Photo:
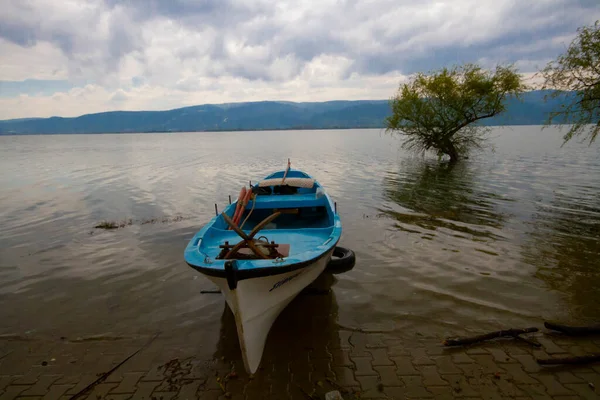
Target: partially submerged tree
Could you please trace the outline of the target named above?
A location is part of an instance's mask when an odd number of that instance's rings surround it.
[[[399,132],[406,136],[403,147],[420,152],[435,150],[439,156],[448,155],[451,162],[455,162],[473,149],[482,147],[487,129],[482,126],[475,126],[477,121],[495,116],[505,111],[505,99],[513,95],[517,97],[526,89],[521,77],[512,66],[498,66],[493,73],[473,64],[467,64],[460,67],[444,68],[429,75],[418,73],[408,83],[401,85],[397,96],[392,99],[392,115],[386,119],[387,131]]]
[[[554,90],[549,97],[554,98],[561,96],[568,100],[559,110],[551,112],[546,125],[553,124],[558,118],[561,129],[564,125],[571,125],[568,131],[564,136],[564,144],[574,136],[586,133],[591,145],[600,131],[600,24],[597,20],[593,26],[585,26],[578,29],[576,38],[572,41],[565,53],[559,56],[556,60],[552,61],[540,72],[544,79],[542,88]],[[575,93],[564,93],[569,91]]]

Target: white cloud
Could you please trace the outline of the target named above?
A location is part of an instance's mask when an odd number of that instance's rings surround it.
[[[210,78],[196,85],[194,90],[184,90],[188,88],[168,88],[146,85],[132,87],[128,90],[118,89],[110,91],[100,85],[88,85],[47,96],[20,96],[16,98],[0,98],[0,107],[6,118],[39,117],[61,116],[72,117],[88,113],[121,110],[163,110],[178,107],[209,103],[222,103],[269,100],[322,101],[334,99],[370,99],[375,100],[391,98],[399,83],[407,78],[397,73],[391,73],[384,75],[368,76],[352,75],[348,79],[337,81],[336,85],[324,85],[318,76],[315,80],[307,80],[300,77],[277,83],[233,77]],[[317,71],[313,68],[310,73]]]
[[[23,47],[0,38],[0,80],[13,81],[18,81],[27,79],[50,80],[62,80],[69,78],[68,65],[68,59],[58,48],[47,42],[41,42],[31,47]]]
[[[563,50],[574,35],[576,27],[600,18],[600,8],[575,0],[540,0],[529,3],[512,0],[426,0],[419,2],[404,0],[284,0],[274,3],[268,0],[206,0],[198,3],[185,0],[30,0],[5,0],[0,18],[0,80],[15,81],[28,79],[67,80],[76,86],[91,84],[52,96],[24,96],[0,99],[0,118],[31,116],[70,115],[117,109],[162,109],[210,102],[278,99],[294,101],[369,98],[388,98],[394,94],[402,77],[418,70],[428,70],[456,62],[480,61],[489,66],[496,62],[516,62],[523,73],[530,73]]]

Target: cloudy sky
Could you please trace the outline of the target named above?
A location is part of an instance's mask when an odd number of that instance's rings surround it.
[[[0,119],[28,117],[71,116],[110,110],[157,110],[197,104],[265,100],[316,101],[339,99],[389,99],[395,92],[400,82],[412,73],[464,62],[478,62],[489,68],[496,63],[514,62],[524,74],[532,73],[563,51],[575,35],[578,26],[600,20],[600,7],[597,0],[0,0]]]

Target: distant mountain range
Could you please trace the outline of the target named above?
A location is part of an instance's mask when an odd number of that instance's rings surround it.
[[[89,114],[73,118],[52,117],[48,118],[27,118],[0,121],[0,135],[21,134],[57,134],[102,133],[166,132],[261,130],[376,128],[384,128],[384,120],[391,112],[389,100],[363,100],[358,101],[297,102],[271,101],[200,105],[164,111],[120,111]],[[542,91],[534,91],[525,93],[521,102],[515,99],[509,99],[507,112],[503,115],[480,121],[482,125],[492,126],[503,125],[541,125],[546,121],[548,112],[559,109],[562,100],[554,99],[544,102],[543,98],[546,93]]]

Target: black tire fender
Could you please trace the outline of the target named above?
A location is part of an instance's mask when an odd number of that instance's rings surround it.
[[[345,248],[340,246],[336,246],[332,254],[332,256],[326,268],[327,271],[335,274],[340,273],[346,272],[350,270],[354,267],[356,261],[356,257],[354,252],[350,249]]]

